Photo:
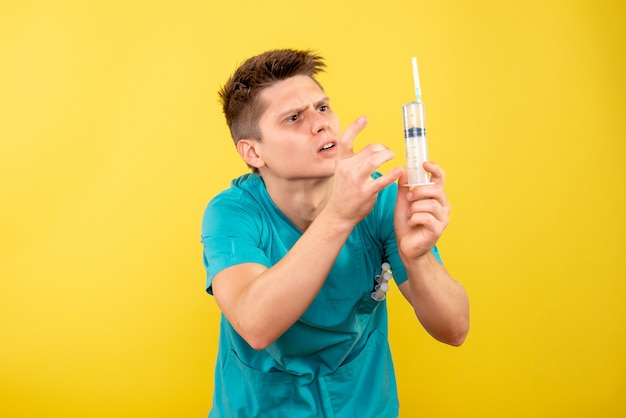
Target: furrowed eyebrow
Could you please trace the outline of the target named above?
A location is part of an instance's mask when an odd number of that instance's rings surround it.
[[[305,106],[297,108],[291,109],[281,113],[278,115],[278,119],[281,120],[295,114],[298,114],[305,110],[309,106]]]
[[[281,120],[295,114],[299,114],[305,110],[310,106],[306,105],[301,107],[295,108],[282,112],[278,115],[278,119]],[[329,98],[325,96],[315,102],[315,108],[319,107],[321,105],[328,105],[329,103]]]
[[[318,107],[321,105],[329,105],[330,99],[326,96],[325,96],[319,100],[315,103],[315,107],[317,108]]]

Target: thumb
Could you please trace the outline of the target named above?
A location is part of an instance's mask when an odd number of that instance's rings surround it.
[[[343,159],[348,158],[354,155],[353,148],[354,140],[358,134],[364,129],[367,124],[368,120],[365,116],[362,116],[350,124],[340,137],[338,141],[338,152],[337,154],[338,158]]]
[[[401,169],[401,173],[399,178],[398,179],[398,188],[399,192],[398,194],[399,196],[401,191],[405,196],[408,193],[409,189],[408,185],[407,187],[408,180],[408,176],[407,171],[405,167],[400,167]]]
[[[408,207],[408,202],[407,195],[410,191],[410,189],[407,185],[408,179],[406,168],[401,167],[401,172],[400,176],[397,181],[398,187],[397,197],[396,202],[396,208],[404,208]]]
[[[408,179],[406,168],[401,167],[401,174],[398,180],[397,196],[394,211],[394,227],[398,237],[406,231],[407,224],[408,220],[407,216],[409,209],[410,203],[406,196],[410,193],[410,188],[406,186]]]

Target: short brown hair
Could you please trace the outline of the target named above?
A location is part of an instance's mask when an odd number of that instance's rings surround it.
[[[319,85],[314,75],[324,71],[325,65],[321,56],[310,50],[277,49],[279,50],[271,50],[250,58],[240,65],[219,92],[220,99],[225,117],[235,144],[242,138],[252,138],[260,140],[260,133],[258,127],[258,121],[264,110],[264,105],[260,102],[259,95],[262,90],[282,80],[299,75],[309,76]]]

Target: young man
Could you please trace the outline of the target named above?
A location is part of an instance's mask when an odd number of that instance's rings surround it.
[[[435,245],[448,223],[449,207],[444,190],[444,173],[435,163],[424,164],[434,184],[408,189],[405,169],[400,167],[382,175],[375,170],[395,155],[383,144],[371,144],[354,154],[353,141],[368,121],[362,116],[341,133],[338,119],[315,75],[325,68],[321,57],[309,51],[273,50],[244,61],[220,91],[224,112],[239,154],[253,171],[234,180],[230,188],[217,195],[208,205],[203,218],[202,233],[208,292],[213,294],[222,312],[213,404],[209,417],[397,417],[398,405],[394,371],[389,348],[386,302],[371,297],[383,263],[388,263],[399,288],[425,329],[435,338],[447,344],[461,345],[469,329],[469,306],[465,289],[449,276],[438,255]]]

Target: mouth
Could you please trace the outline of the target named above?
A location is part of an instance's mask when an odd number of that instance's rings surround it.
[[[319,149],[319,152],[323,152],[328,150],[334,147],[335,147],[335,142],[329,142],[325,144]]]

